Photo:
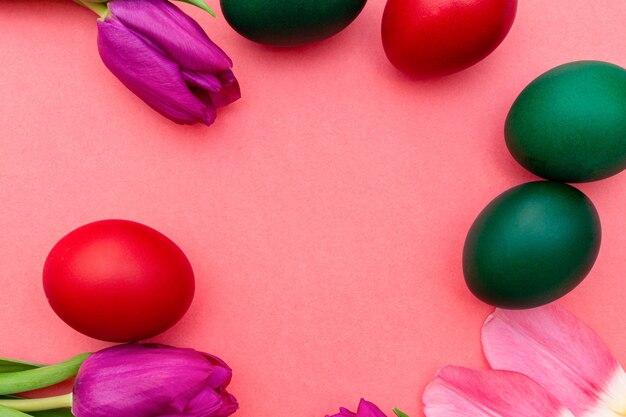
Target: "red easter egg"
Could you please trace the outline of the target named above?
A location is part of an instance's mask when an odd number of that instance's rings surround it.
[[[194,275],[190,263],[179,247],[163,234],[145,225],[125,220],[103,220],[80,227],[62,238],[52,249],[45,262],[43,274],[44,289],[50,305],[60,318],[77,331],[94,338],[114,342],[138,341],[152,337],[166,330],[179,321],[188,309],[193,298],[195,286]]]
[[[384,12],[382,23],[382,41],[388,59],[401,71],[418,78],[428,78],[446,75],[468,68],[489,55],[505,38],[513,24],[517,7],[517,0],[388,0]]]

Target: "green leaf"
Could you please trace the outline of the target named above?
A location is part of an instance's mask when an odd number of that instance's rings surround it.
[[[393,411],[397,416],[398,417],[410,417],[405,413],[396,408],[394,408]]]
[[[45,365],[40,364],[22,361],[5,358],[0,358],[0,373],[15,372],[21,371],[38,368],[39,368]]]
[[[60,409],[50,410],[34,412],[29,412],[30,415],[34,417],[74,417],[72,413],[70,408],[64,408]]]
[[[0,373],[0,395],[11,394],[29,391],[54,385],[75,376],[83,362],[89,356],[89,352],[74,357],[66,361],[53,365],[13,372]]]
[[[214,10],[210,9],[204,0],[178,0],[196,6],[206,11],[211,15],[216,18],[216,14],[212,11]]]

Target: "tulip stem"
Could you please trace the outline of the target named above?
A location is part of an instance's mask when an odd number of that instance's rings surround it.
[[[19,411],[9,408],[1,406],[0,407],[0,415],[4,417],[30,417],[29,415]]]
[[[32,412],[63,408],[68,408],[72,406],[72,393],[64,395],[44,398],[28,399],[14,399],[0,400],[0,407],[4,407],[23,412]],[[0,415],[2,415],[1,411]]]
[[[81,5],[89,9],[98,15],[103,19],[106,17],[109,11],[107,5],[103,3],[92,3],[88,1],[84,0],[74,0],[77,4]]]
[[[84,361],[89,355],[89,353],[85,353],[60,363],[39,368],[13,372],[0,373],[0,395],[13,394],[51,386],[76,376],[80,367]]]

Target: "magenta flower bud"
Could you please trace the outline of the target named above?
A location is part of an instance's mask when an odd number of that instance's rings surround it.
[[[366,399],[361,399],[356,413],[352,412],[345,408],[340,408],[340,412],[330,417],[387,417],[377,406],[372,403],[365,400]]]
[[[193,124],[199,122],[211,125],[216,117],[216,108],[226,105],[240,98],[239,85],[232,71],[232,61],[218,46],[214,44],[195,21],[167,0],[113,0],[108,3],[109,11],[105,18],[98,21],[98,46],[101,58],[110,71],[129,89],[159,113],[180,124]]]
[[[232,375],[231,369],[219,358],[190,349],[184,349],[155,344],[142,344],[135,343],[115,346],[90,355],[80,368],[74,387],[72,412],[77,417],[227,417],[239,408],[236,399],[226,391]]]

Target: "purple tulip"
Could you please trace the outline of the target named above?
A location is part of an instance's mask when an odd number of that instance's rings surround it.
[[[352,412],[345,408],[340,408],[340,412],[330,417],[387,417],[377,406],[372,403],[365,400],[366,399],[361,399],[356,413]]]
[[[111,347],[92,354],[82,365],[77,376],[74,388],[72,412],[77,417],[227,417],[239,408],[236,399],[226,391],[232,375],[231,369],[219,358],[190,349],[181,349],[163,345],[134,343]]]
[[[98,21],[98,45],[101,58],[110,71],[128,88],[159,113],[180,124],[191,124],[200,122],[211,125],[216,117],[216,107],[224,106],[240,98],[239,85],[232,71],[232,61],[218,46],[214,44],[195,21],[167,0],[113,0],[108,3],[109,11],[105,18]]]

